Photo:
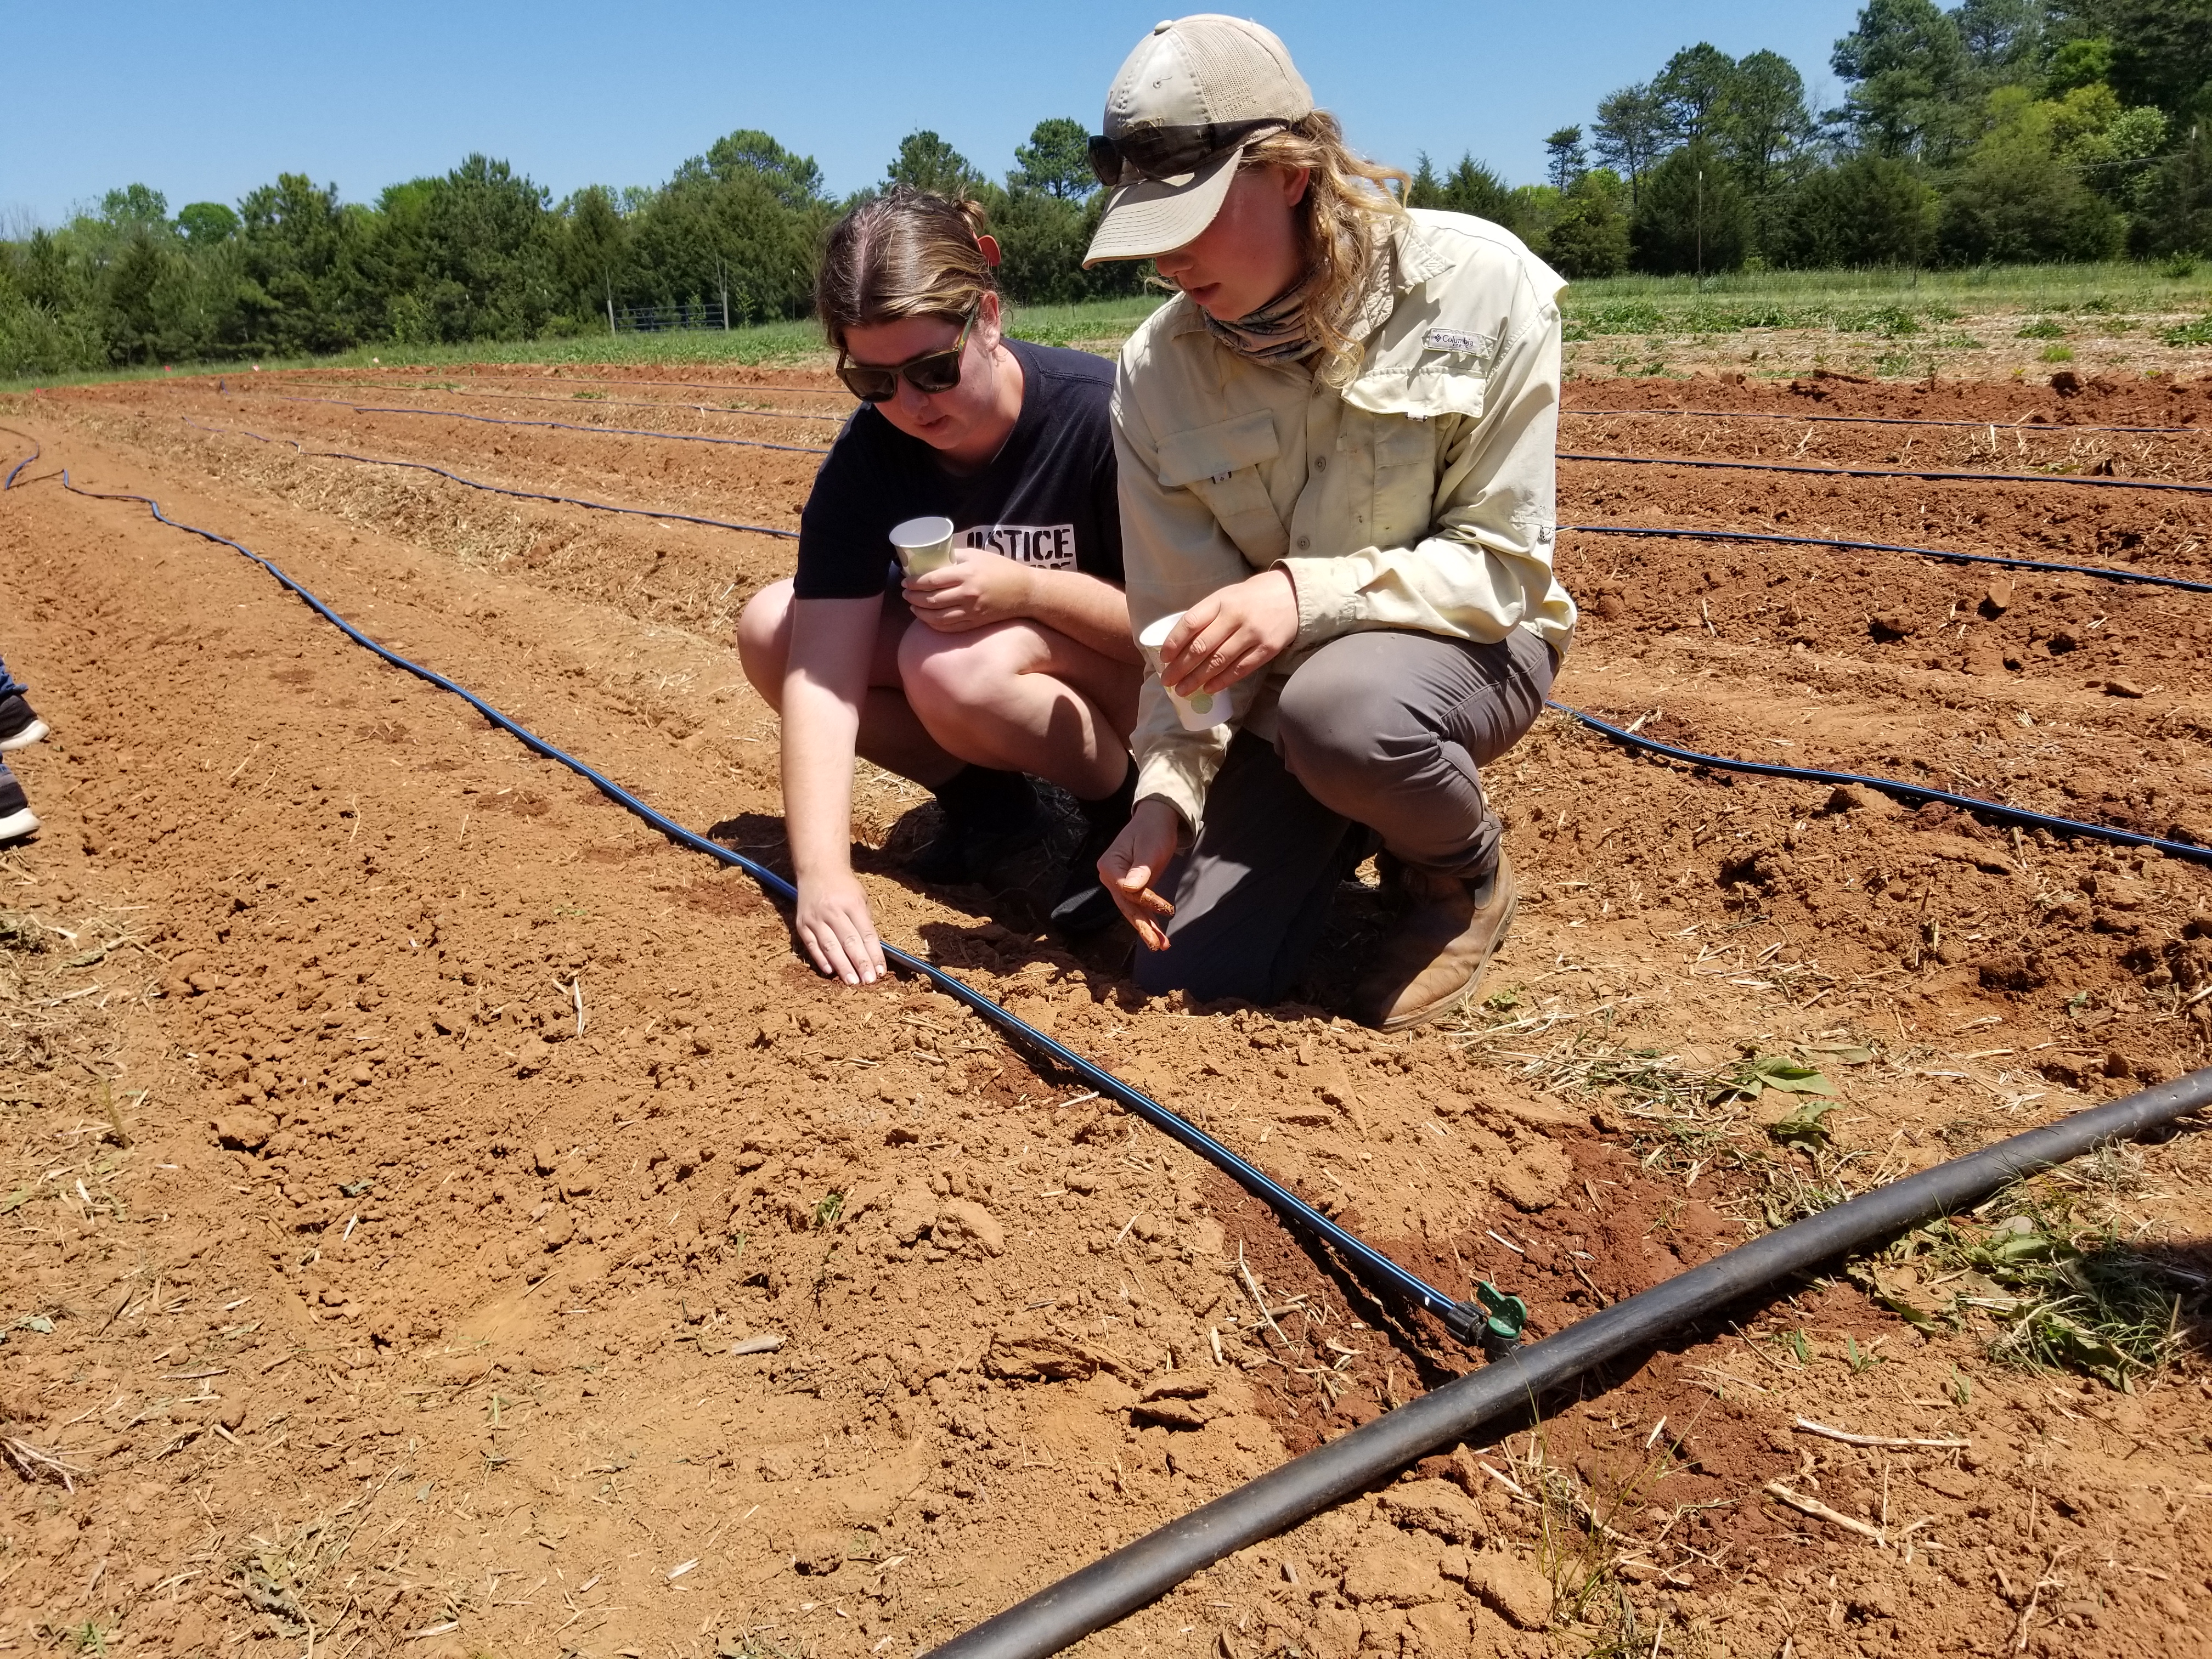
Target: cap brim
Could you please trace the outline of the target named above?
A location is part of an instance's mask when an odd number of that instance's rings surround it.
[[[1164,180],[1143,180],[1115,189],[1083,262],[1085,269],[1103,262],[1152,258],[1188,244],[1203,232],[1215,217],[1234,179],[1244,149],[1241,145],[1211,160],[1191,173]]]

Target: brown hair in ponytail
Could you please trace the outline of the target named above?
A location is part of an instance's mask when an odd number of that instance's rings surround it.
[[[981,204],[965,198],[955,199],[901,185],[851,210],[830,227],[814,284],[817,312],[832,346],[842,351],[848,330],[928,315],[963,322],[987,294],[998,294],[991,264],[978,240],[986,234],[988,218]]]

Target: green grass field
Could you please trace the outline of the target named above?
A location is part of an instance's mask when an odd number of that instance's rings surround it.
[[[1573,284],[1564,299],[1569,340],[1648,334],[1719,334],[1753,329],[1820,329],[1894,337],[1915,334],[1962,319],[2017,313],[2032,318],[2078,317],[2095,320],[2107,331],[2134,318],[2174,319],[2212,311],[2212,264],[2191,269],[2115,261],[2098,264],[1990,267],[1947,271],[1893,270],[1736,273],[1711,278],[1627,276]]]
[[[2175,348],[2212,343],[2212,262],[2188,270],[2126,261],[2099,264],[1990,267],[1951,271],[1741,272],[1708,278],[1626,276],[1571,284],[1563,299],[1568,342],[1723,336],[1753,331],[1803,331],[1835,335],[1838,348],[1861,341],[1893,343],[1899,352],[1929,346],[1979,349],[1982,342],[1946,336],[1946,325],[1970,321],[1987,336],[1994,318],[2008,337],[2014,325],[2039,329],[2052,340],[2084,327]],[[813,322],[799,319],[719,330],[599,334],[435,347],[368,345],[325,359],[262,360],[262,367],[433,368],[465,363],[616,363],[665,366],[793,362],[823,356],[822,337]],[[1075,305],[1014,307],[1013,331],[1024,339],[1110,352],[1160,301],[1149,296]],[[42,385],[161,377],[161,368],[137,368],[0,383],[0,392]],[[247,362],[174,365],[177,373],[252,372]]]

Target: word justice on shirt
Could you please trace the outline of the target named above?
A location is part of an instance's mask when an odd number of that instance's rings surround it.
[[[961,532],[961,544],[966,547],[988,550],[1027,565],[1059,569],[1072,569],[1077,567],[1073,525],[1036,526],[998,524],[975,526]]]

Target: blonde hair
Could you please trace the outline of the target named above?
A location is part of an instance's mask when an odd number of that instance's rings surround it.
[[[1402,191],[1411,185],[1404,172],[1363,159],[1345,145],[1340,125],[1330,112],[1317,110],[1285,130],[1255,141],[1245,150],[1242,166],[1309,169],[1309,183],[1297,210],[1309,286],[1301,307],[1305,333],[1322,354],[1318,375],[1325,383],[1340,387],[1352,380],[1362,349],[1347,332],[1376,270],[1381,226],[1403,214]]]
[[[827,234],[815,283],[816,311],[831,345],[842,351],[848,331],[923,315],[963,322],[986,295],[1000,291],[978,240],[988,225],[984,208],[969,198],[951,198],[902,184],[853,210],[834,223]]]

